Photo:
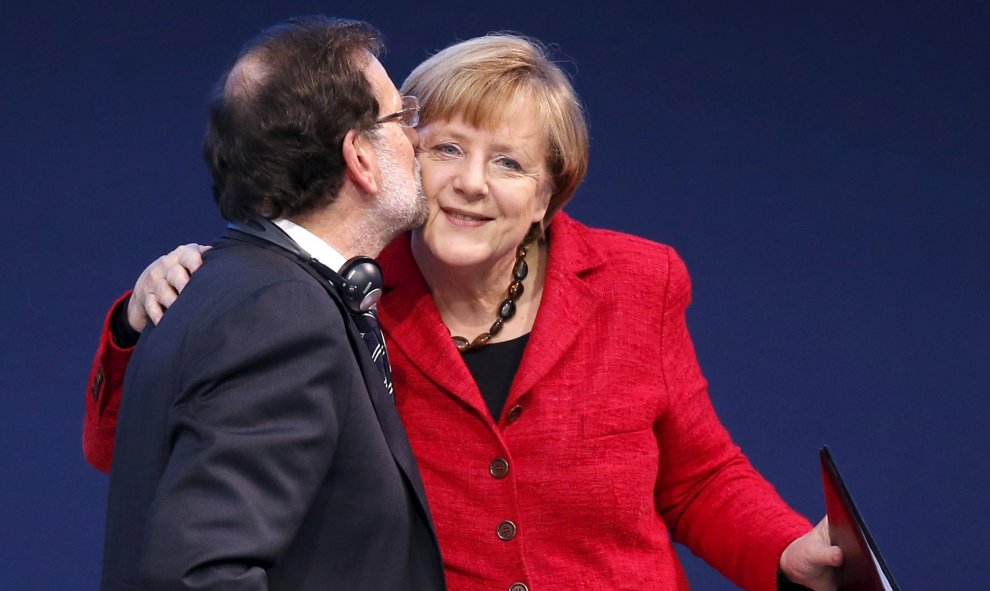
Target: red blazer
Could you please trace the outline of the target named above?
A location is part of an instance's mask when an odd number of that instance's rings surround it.
[[[392,362],[397,404],[419,464],[443,555],[450,590],[499,589],[603,589],[671,590],[688,588],[671,540],[680,541],[744,589],[774,591],[779,556],[787,544],[810,529],[812,524],[789,508],[735,446],[713,411],[684,320],[690,297],[690,281],[682,261],[671,248],[628,235],[586,227],[560,213],[550,227],[548,267],[540,309],[502,417],[493,422],[478,389],[455,347],[410,253],[408,237],[398,238],[380,257],[387,283],[379,314]],[[104,377],[87,409],[85,444],[88,459],[105,469],[111,454],[113,413],[126,353],[114,347],[105,334],[93,373]]]
[[[113,453],[115,433],[125,371],[134,348],[122,349],[115,344],[111,335],[111,320],[114,312],[129,297],[131,292],[127,292],[116,301],[108,313],[103,324],[100,339],[89,376],[83,432],[83,450],[86,458],[93,467],[105,472],[109,472]]]

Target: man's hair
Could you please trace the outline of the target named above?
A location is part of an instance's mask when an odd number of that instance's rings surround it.
[[[298,215],[331,203],[343,184],[345,167],[342,155],[343,138],[351,128],[363,134],[375,128],[379,105],[363,67],[382,50],[381,34],[372,26],[364,22],[315,16],[292,19],[267,29],[243,48],[233,65],[218,81],[209,108],[209,127],[204,143],[204,156],[213,178],[213,195],[224,218],[239,221],[256,216],[272,218]]]
[[[571,198],[586,174],[589,148],[588,131],[582,105],[567,76],[551,58],[549,50],[537,40],[510,33],[494,33],[455,44],[430,57],[412,71],[401,87],[401,93],[417,96],[420,102],[420,125],[459,116],[472,126],[491,129],[505,120],[507,110],[521,98],[535,106],[542,126],[547,148],[546,163],[552,185],[549,205],[540,229],[548,225],[551,219]]]

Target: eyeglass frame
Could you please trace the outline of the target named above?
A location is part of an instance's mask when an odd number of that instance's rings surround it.
[[[403,108],[391,114],[385,115],[376,119],[376,124],[380,124],[395,120],[400,126],[407,128],[415,128],[419,122],[419,112],[420,106],[417,97],[410,95],[406,95],[401,97]]]

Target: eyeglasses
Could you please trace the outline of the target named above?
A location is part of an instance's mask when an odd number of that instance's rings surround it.
[[[402,96],[402,109],[394,113],[380,117],[375,122],[379,124],[391,121],[397,121],[401,127],[412,128],[417,126],[419,122],[419,103],[417,97],[413,96]]]

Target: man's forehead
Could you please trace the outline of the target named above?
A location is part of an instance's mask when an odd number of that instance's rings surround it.
[[[369,54],[367,63],[364,69],[367,78],[380,102],[401,103],[401,98],[395,86],[384,67],[377,58]]]

